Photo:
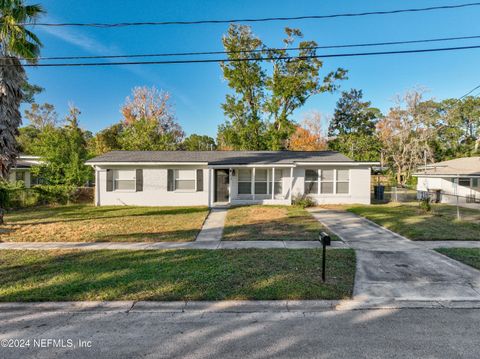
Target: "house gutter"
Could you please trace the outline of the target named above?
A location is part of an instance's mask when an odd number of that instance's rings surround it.
[[[361,162],[354,161],[350,162],[296,162],[297,165],[306,166],[321,166],[326,165],[331,166],[329,165],[340,166],[379,166],[381,162]]]
[[[169,165],[204,165],[204,166],[208,165],[208,162],[88,162],[87,160],[86,165],[94,166],[98,165],[99,166],[148,166]]]

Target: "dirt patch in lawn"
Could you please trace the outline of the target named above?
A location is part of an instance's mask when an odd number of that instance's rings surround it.
[[[55,242],[99,242],[112,241],[116,242],[145,241],[151,242],[162,241],[193,241],[200,230],[209,210],[204,207],[102,207],[78,206],[44,207],[11,212],[6,217],[6,224],[0,227],[0,241]]]
[[[259,206],[247,206],[231,208],[228,212],[223,236],[223,240],[317,240],[319,231],[324,229],[318,221],[306,210],[295,206]]]

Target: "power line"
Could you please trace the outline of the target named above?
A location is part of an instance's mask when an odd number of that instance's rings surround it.
[[[126,61],[122,62],[108,62],[72,63],[23,64],[24,67],[63,67],[96,66],[136,65],[151,65],[174,64],[205,63],[230,62],[266,61],[277,60],[298,60],[320,58],[347,57],[384,55],[422,53],[462,50],[480,48],[480,45],[475,45],[471,46],[454,47],[442,48],[421,49],[411,50],[404,50],[373,52],[354,53],[332,54],[297,56],[264,57],[256,59],[245,58],[231,59],[205,59],[183,60],[151,61],[140,61],[130,62]],[[20,66],[18,65],[12,64],[4,66]]]
[[[177,25],[221,24],[230,23],[245,23],[262,22],[281,21],[304,20],[312,19],[316,20],[347,17],[358,17],[374,15],[383,15],[403,13],[423,12],[428,11],[454,9],[479,6],[479,2],[454,5],[449,5],[418,8],[412,8],[382,11],[375,11],[355,13],[346,13],[323,15],[312,15],[289,17],[246,18],[242,19],[201,20],[185,21],[164,21],[142,22],[103,23],[39,23],[34,24],[28,23],[23,23],[20,25],[30,25],[56,27],[65,27],[70,26],[85,27],[109,28],[135,26],[154,26]]]
[[[214,51],[192,52],[166,53],[141,54],[119,55],[106,55],[84,56],[67,56],[45,57],[40,57],[39,60],[69,60],[92,59],[103,59],[126,58],[158,57],[185,56],[208,55],[230,54],[241,53],[256,53],[260,52],[286,50],[289,51],[327,49],[346,48],[361,47],[382,46],[408,44],[438,42],[459,40],[476,39],[480,38],[480,34],[473,36],[452,37],[442,38],[398,41],[371,43],[350,44],[340,45],[334,45],[316,46],[304,48],[297,47],[285,49],[277,48],[272,48],[248,50],[228,51]]]
[[[461,97],[458,99],[461,100],[466,97],[472,93],[476,90],[480,88],[480,85],[477,86],[465,94]]]

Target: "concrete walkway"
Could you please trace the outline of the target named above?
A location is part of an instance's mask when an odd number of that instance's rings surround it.
[[[442,255],[430,249],[418,242],[411,241],[352,213],[340,211],[314,209],[311,213],[330,230],[344,240],[348,245],[356,250],[357,256],[357,267],[354,291],[354,298],[378,299],[391,298],[409,300],[480,300],[480,271],[474,269],[459,262]]]
[[[226,218],[227,213],[227,209],[223,208],[213,208],[210,212],[205,221],[201,230],[196,239],[196,242],[209,243],[215,243],[221,241]]]

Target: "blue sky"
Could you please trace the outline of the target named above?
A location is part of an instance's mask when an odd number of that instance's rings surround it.
[[[206,64],[160,65],[87,68],[29,68],[28,72],[31,82],[43,86],[45,90],[36,101],[53,103],[62,117],[66,113],[70,101],[82,110],[81,126],[95,132],[122,119],[119,110],[134,86],[155,86],[171,93],[178,120],[188,134],[197,133],[215,136],[217,126],[225,120],[220,106],[228,90],[218,63]],[[98,1],[46,0],[40,2],[49,13],[41,20],[52,22],[109,22],[187,20],[257,17],[294,16],[398,9],[464,3],[468,1],[353,1],[324,0],[318,1],[189,0],[176,1],[141,0],[131,1],[106,0]],[[359,88],[363,90],[365,98],[385,112],[392,105],[394,97],[415,86],[422,86],[429,90],[426,96],[436,98],[459,97],[480,83],[479,69],[480,49],[452,52],[348,58],[332,58],[324,61],[324,73],[341,66],[349,70],[349,79],[341,83],[341,89]],[[391,41],[444,37],[480,35],[478,24],[480,6],[471,8],[418,13],[320,20],[260,23],[252,24],[253,31],[269,46],[280,47],[285,26],[301,28],[307,40],[314,40],[320,45]],[[212,25],[147,27],[107,29],[83,28],[34,28],[44,44],[41,56],[92,55],[149,53],[222,50],[221,38],[229,25]],[[294,114],[294,119],[300,120],[310,111],[319,111],[326,118],[331,115],[340,93],[319,95],[310,99],[306,105]],[[394,49],[404,49],[452,46],[452,42],[395,46]],[[456,41],[457,46],[479,44],[480,40]],[[321,50],[321,53],[337,53],[343,50]],[[386,47],[357,49],[379,51]]]

